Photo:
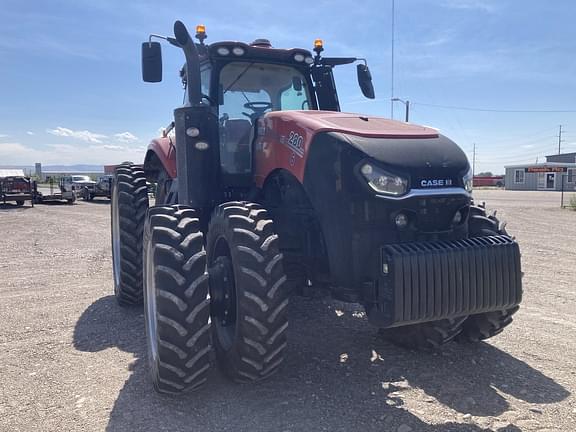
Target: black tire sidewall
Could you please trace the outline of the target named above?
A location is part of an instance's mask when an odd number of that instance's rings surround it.
[[[223,347],[218,332],[219,327],[213,323],[213,343],[220,368],[230,378],[239,382],[248,382],[263,379],[275,372],[282,361],[286,338],[287,317],[286,308],[290,294],[283,269],[277,236],[274,232],[273,222],[265,210],[260,205],[243,202],[224,203],[216,208],[210,221],[207,240],[208,267],[213,266],[215,258],[215,247],[219,241],[226,241],[232,263],[235,286],[236,308],[236,325],[234,337],[230,347]],[[226,213],[235,206],[245,217],[255,211],[253,228],[248,230],[248,222],[234,222],[232,217]],[[240,247],[250,248],[262,256],[262,262],[258,262],[249,254],[239,251]],[[251,298],[255,293],[268,307],[264,312]],[[259,240],[247,240],[251,237],[236,231],[239,227],[259,236]],[[256,273],[266,281],[265,286],[262,286],[246,271]],[[276,238],[264,252],[262,246],[272,235]],[[260,333],[253,323],[253,319],[268,331],[264,334]],[[252,345],[257,344],[263,352],[258,352]],[[254,228],[263,222],[266,228]],[[211,296],[215,298],[212,284],[211,283]],[[270,273],[262,270],[270,266]],[[252,366],[258,364],[258,370]],[[274,295],[267,296],[273,291]]]

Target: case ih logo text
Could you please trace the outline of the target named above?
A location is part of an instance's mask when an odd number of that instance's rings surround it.
[[[421,187],[434,187],[451,186],[452,184],[453,183],[451,179],[432,179],[428,180],[424,179],[425,180],[421,180],[420,185],[421,183]]]

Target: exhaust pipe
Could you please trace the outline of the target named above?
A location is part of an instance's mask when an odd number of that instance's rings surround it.
[[[176,40],[184,53],[186,61],[187,85],[188,100],[190,106],[194,106],[201,105],[202,102],[200,66],[198,51],[194,42],[191,38],[186,27],[182,22],[178,20],[174,24],[174,33]]]

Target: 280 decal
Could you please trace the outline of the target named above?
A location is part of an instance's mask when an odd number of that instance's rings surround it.
[[[288,138],[287,144],[289,148],[295,152],[299,157],[303,158],[304,154],[304,144],[303,146],[304,137],[301,135],[293,131],[290,131]]]

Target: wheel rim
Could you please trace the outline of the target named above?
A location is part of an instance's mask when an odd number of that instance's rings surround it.
[[[119,210],[117,192],[117,185],[115,184],[113,188],[112,195],[112,201],[111,205],[112,213],[112,247],[113,269],[115,287],[114,288],[116,293],[117,288],[120,283],[120,243],[119,214]]]
[[[156,318],[157,314],[156,289],[154,274],[152,241],[151,243],[149,236],[146,236],[145,242],[145,251],[144,270],[145,274],[144,283],[145,295],[146,331],[148,340],[149,356],[154,373],[158,356],[157,337],[157,325]]]
[[[224,350],[228,350],[232,347],[236,335],[237,323],[237,300],[233,265],[228,245],[225,239],[221,237],[215,242],[215,252],[212,258],[209,271],[210,277],[210,307],[212,324],[216,330],[216,334],[220,344]]]

